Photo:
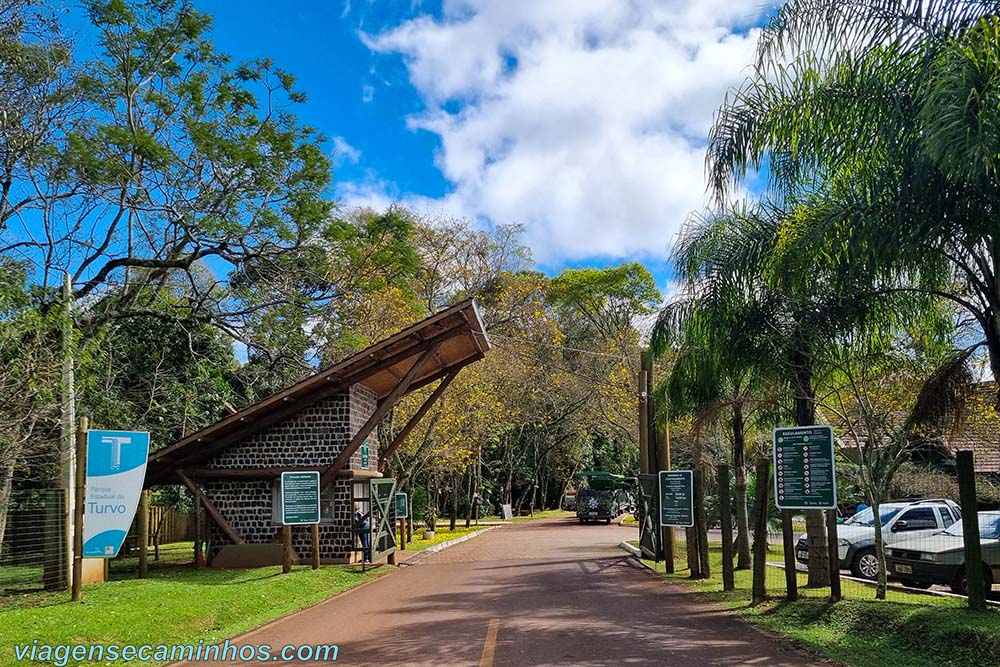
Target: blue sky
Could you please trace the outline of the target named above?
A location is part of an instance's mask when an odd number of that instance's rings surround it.
[[[194,0],[197,7],[214,17],[213,41],[237,61],[266,57],[294,75],[309,101],[295,110],[302,120],[326,134],[336,161],[334,195],[345,205],[383,207],[398,201],[431,216],[472,218],[482,225],[520,223],[540,269],[552,274],[566,267],[605,266],[635,259],[648,265],[663,290],[670,290],[667,256],[671,242],[690,212],[705,207],[704,148],[713,113],[729,88],[743,80],[767,5],[761,0],[321,0],[290,0],[276,5],[272,0]]]

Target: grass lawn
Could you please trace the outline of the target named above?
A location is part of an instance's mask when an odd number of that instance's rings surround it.
[[[844,581],[845,600],[835,604],[828,602],[828,589],[805,589],[805,574],[799,574],[800,600],[791,604],[776,598],[754,608],[749,605],[753,573],[749,570],[735,572],[736,591],[721,592],[721,547],[713,545],[710,551],[712,578],[704,580],[687,579],[685,545],[678,543],[675,574],[662,576],[687,585],[704,598],[731,607],[751,622],[769,631],[792,638],[827,658],[851,667],[881,667],[901,665],[908,667],[1000,667],[1000,612],[975,613],[967,610],[964,599],[889,591],[885,601],[874,600],[874,588]],[[779,568],[768,568],[767,580],[775,595],[784,595],[784,572]],[[768,561],[781,561],[780,548],[772,547]],[[659,573],[664,571],[663,562],[654,567]]]
[[[289,575],[282,575],[279,567],[238,570],[196,570],[176,563],[189,561],[190,543],[162,548],[160,564],[150,561],[150,577],[144,580],[134,579],[134,567],[128,572],[128,562],[111,565],[111,581],[84,587],[83,604],[72,604],[67,593],[41,593],[0,599],[0,666],[28,664],[15,662],[13,644],[30,644],[35,639],[49,643],[120,644],[215,643],[252,629],[274,619],[318,602],[372,578],[390,572],[390,568],[375,568],[363,573],[358,566],[326,566],[314,571],[309,566],[296,566]]]
[[[566,517],[575,516],[575,513],[559,509],[551,510],[535,511],[533,515],[523,516],[514,516],[512,522],[519,522],[550,518]],[[482,517],[479,521],[488,521],[492,522],[499,521],[503,521],[501,516],[491,515],[486,517]]]
[[[476,532],[487,529],[487,526],[472,526],[465,528],[464,524],[456,524],[456,529],[452,532],[445,523],[445,527],[438,527],[435,532],[435,537],[429,540],[417,539],[406,544],[406,552],[417,551],[422,551],[432,546]],[[414,531],[414,538],[420,538],[424,530],[417,528]],[[405,557],[405,552],[399,552],[400,555]]]

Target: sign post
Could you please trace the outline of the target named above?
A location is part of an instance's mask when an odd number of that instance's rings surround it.
[[[398,542],[400,550],[405,550],[405,522],[409,515],[408,497],[406,493],[395,493],[395,517],[399,522],[400,538]]]
[[[783,510],[804,510],[835,509],[837,505],[835,467],[834,440],[831,426],[810,426],[775,429],[773,433],[773,458],[776,507]]]
[[[693,471],[689,470],[672,470],[670,471],[659,471],[659,493],[660,525],[670,527],[682,527],[689,528],[694,526],[694,494]]]
[[[287,573],[291,572],[293,562],[292,535],[292,525],[318,525],[320,518],[320,473],[316,471],[305,471],[303,472],[282,472],[280,485],[282,516],[282,541],[284,554],[282,572]],[[313,530],[313,568],[318,568],[318,531]]]
[[[87,430],[86,435],[86,496],[83,520],[83,557],[113,558],[117,555],[131,525],[140,501],[144,480],[150,441],[149,432],[140,432]]]

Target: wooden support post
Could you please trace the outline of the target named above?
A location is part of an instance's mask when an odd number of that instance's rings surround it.
[[[786,585],[786,599],[790,601],[798,600],[796,560],[795,554],[794,533],[792,522],[792,513],[787,510],[781,510],[782,528],[782,538],[783,544],[784,566]]]
[[[289,525],[284,525],[282,528],[283,562],[282,573],[285,574],[292,572],[292,527]]]
[[[646,393],[646,382],[647,370],[641,370],[639,374],[638,387],[640,399],[639,402],[639,438],[640,472],[643,474],[649,474],[652,470],[649,459],[649,429],[648,420],[649,412],[647,406],[647,402],[650,398]]]
[[[986,611],[984,571],[978,519],[978,512],[973,451],[959,451],[956,455],[963,533],[969,608],[976,611]]]
[[[827,535],[830,575],[831,601],[836,602],[841,600],[842,598],[838,536],[837,527],[837,509],[831,509],[826,511],[827,529]]]
[[[693,473],[695,522],[698,536],[698,553],[700,561],[699,576],[704,579],[710,578],[711,574],[710,554],[708,536],[707,519],[705,510],[704,477],[703,467],[699,465]]]
[[[379,471],[384,470],[392,456],[422,419],[430,408],[434,405],[457,375],[460,369],[452,372],[443,378],[435,389],[397,435],[392,442],[379,457]]]
[[[194,506],[195,510],[195,534],[194,557],[194,564],[197,569],[203,569],[205,565],[204,514],[201,496],[196,494]]]
[[[400,518],[398,523],[399,533],[399,538],[400,550],[405,551],[406,549],[406,531],[405,526],[406,518]]]
[[[723,591],[733,591],[735,587],[734,574],[733,531],[730,486],[730,470],[728,464],[719,464],[716,469],[716,474],[718,482],[719,493],[722,551],[722,567]]]
[[[310,525],[311,533],[312,559],[312,569],[315,570],[320,568],[320,550],[319,527],[319,523]]]
[[[770,486],[770,461],[765,458],[756,465],[756,477],[754,511],[755,524],[754,529],[753,552],[753,567],[752,604],[756,605],[762,603],[766,598],[766,561],[768,550],[767,519],[768,513]]]
[[[73,566],[71,599],[75,602],[81,601],[82,593],[82,585],[84,512],[87,456],[86,447],[87,433],[89,426],[89,419],[84,417],[79,420],[79,426],[76,437],[76,468],[75,472],[76,480],[74,516],[73,547]]]
[[[321,487],[331,482],[338,470],[345,468],[354,454],[371,433],[405,393],[424,367],[435,355],[441,344],[437,342],[423,352],[392,391],[381,401],[375,411],[321,476]]]
[[[232,527],[224,518],[211,501],[202,493],[200,489],[180,468],[174,472],[177,476],[200,502],[203,505],[206,512],[226,535],[230,540],[236,544],[243,544],[244,540]]]
[[[140,500],[138,510],[137,545],[139,550],[138,575],[139,579],[148,577],[148,549],[147,551],[149,536],[149,490],[145,489],[140,493]]]

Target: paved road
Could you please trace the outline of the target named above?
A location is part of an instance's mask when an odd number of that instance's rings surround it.
[[[386,577],[246,635],[238,642],[269,645],[335,643],[340,647],[337,664],[375,666],[446,666],[519,667],[618,665],[671,667],[704,665],[798,667],[817,664],[756,632],[731,614],[694,601],[680,586],[666,583],[617,550],[619,540],[634,539],[636,528],[596,525],[579,526],[573,519],[556,519],[509,525],[429,556]]]

